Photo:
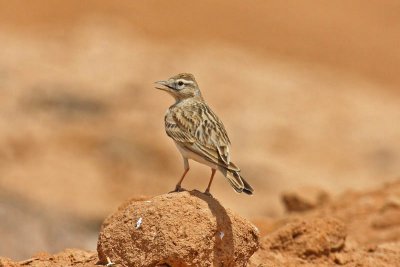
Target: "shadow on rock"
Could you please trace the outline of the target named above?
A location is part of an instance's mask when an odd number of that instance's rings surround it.
[[[229,255],[230,252],[235,251],[233,239],[234,238],[231,220],[227,213],[226,209],[222,206],[218,200],[199,191],[195,190],[188,193],[193,196],[197,197],[206,202],[211,212],[216,220],[216,236],[214,247],[214,253],[215,259],[223,259],[225,255]],[[225,262],[229,262],[229,258],[222,261]],[[216,261],[213,266],[218,266]]]

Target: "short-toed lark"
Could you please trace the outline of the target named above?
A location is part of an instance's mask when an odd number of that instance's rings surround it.
[[[188,158],[211,167],[212,171],[211,177],[205,193],[209,194],[211,184],[216,171],[217,170],[221,171],[235,190],[240,193],[243,192],[250,195],[253,193],[253,189],[240,174],[240,170],[230,159],[229,147],[230,143],[227,133],[222,122],[204,101],[197,83],[193,75],[188,73],[182,73],[169,78],[168,80],[155,82],[164,86],[155,88],[166,91],[175,98],[176,103],[169,107],[165,116],[165,129],[168,136],[173,139],[183,158],[184,164],[184,172],[176,186],[175,191],[180,191],[182,182],[189,169],[189,165]]]

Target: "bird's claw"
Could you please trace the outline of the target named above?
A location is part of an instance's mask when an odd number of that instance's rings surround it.
[[[171,193],[175,193],[185,191],[185,189],[184,189],[180,186],[176,186],[176,188],[172,191],[168,192]]]

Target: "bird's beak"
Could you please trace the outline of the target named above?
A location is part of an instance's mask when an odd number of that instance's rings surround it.
[[[165,81],[161,80],[163,81],[156,81],[155,84],[159,84],[164,86],[165,87],[160,87],[162,88],[156,86],[155,88],[161,90],[165,90],[165,91],[169,89],[167,88],[170,88],[168,81]]]

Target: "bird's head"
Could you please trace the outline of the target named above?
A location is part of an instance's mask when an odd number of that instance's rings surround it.
[[[198,85],[193,75],[189,73],[182,73],[176,75],[166,80],[154,82],[163,86],[161,87],[155,87],[158,89],[163,90],[167,92],[173,96],[177,101],[190,98],[198,98],[202,99],[201,93],[199,89]]]

